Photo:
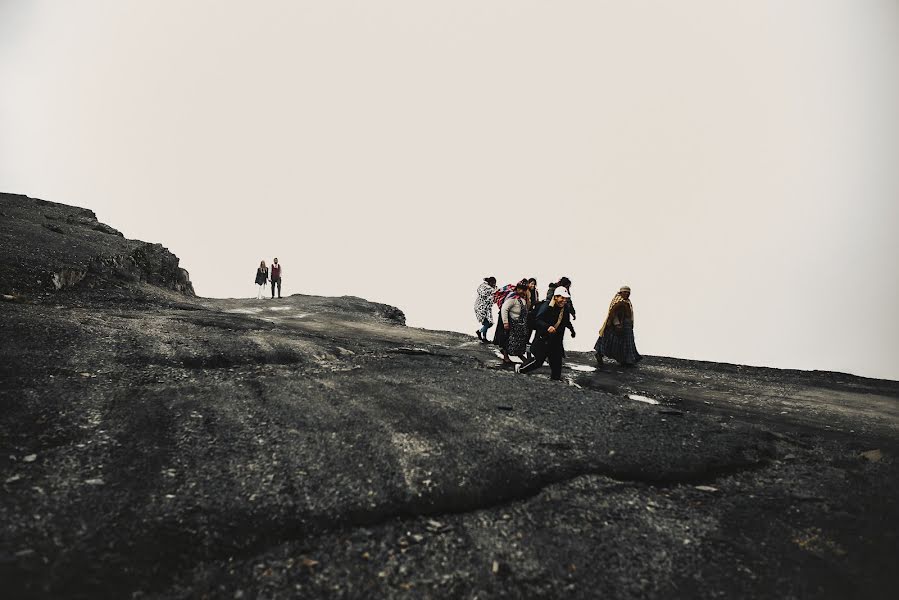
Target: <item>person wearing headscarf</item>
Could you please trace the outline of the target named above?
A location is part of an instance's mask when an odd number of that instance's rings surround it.
[[[642,358],[636,348],[634,334],[634,310],[630,300],[631,288],[623,285],[611,301],[605,321],[599,331],[599,337],[594,348],[598,365],[602,366],[604,356],[615,359],[618,363],[627,367],[634,367]]]
[[[512,364],[510,355],[518,356],[523,362],[528,338],[527,316],[530,304],[528,285],[527,280],[522,280],[516,286],[514,291],[506,296],[500,311],[502,326],[507,334],[506,343],[503,349],[503,364]]]
[[[561,380],[561,372],[564,348],[563,337],[570,320],[567,305],[570,295],[564,287],[556,286],[553,290],[552,300],[541,305],[535,319],[537,336],[532,347],[533,358],[518,369],[519,373],[527,374],[540,367],[548,360],[551,370],[551,380]]]
[[[508,337],[507,331],[504,327],[504,323],[501,310],[504,303],[508,295],[512,294],[515,290],[516,284],[508,284],[494,291],[493,299],[498,309],[498,315],[497,324],[495,329],[493,343],[501,348],[504,348]]]
[[[493,323],[492,312],[492,307],[493,295],[496,290],[496,278],[491,276],[484,279],[477,289],[474,310],[476,318],[481,327],[476,333],[479,340],[484,343],[487,343],[486,332]]]

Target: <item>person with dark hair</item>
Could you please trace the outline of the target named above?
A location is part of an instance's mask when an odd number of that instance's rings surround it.
[[[530,303],[527,279],[517,283],[514,292],[506,296],[500,311],[501,319],[506,335],[505,345],[503,349],[503,364],[509,365],[513,363],[509,357],[511,355],[518,356],[524,362],[524,356],[528,339],[527,317]]]
[[[540,304],[539,293],[537,287],[537,280],[532,277],[527,280],[528,284],[528,288],[530,296],[530,309],[535,309]]]
[[[537,336],[532,347],[533,358],[515,370],[520,373],[527,374],[542,366],[548,358],[551,370],[551,380],[561,380],[561,372],[564,349],[563,340],[565,331],[569,323],[569,314],[567,308],[567,303],[570,298],[568,291],[563,286],[556,286],[553,290],[553,295],[552,299],[542,304],[538,310],[535,320]]]
[[[281,299],[281,286],[282,268],[278,261],[278,258],[274,258],[271,270],[271,278],[270,276],[272,297],[274,300],[276,285],[277,285],[278,298]]]
[[[508,329],[504,327],[504,322],[502,312],[502,306],[509,295],[514,293],[516,288],[517,284],[509,284],[497,289],[494,293],[493,299],[499,312],[496,327],[494,333],[493,343],[503,349],[505,348],[508,336]]]
[[[530,304],[527,322],[527,334],[526,355],[528,361],[532,358],[530,348],[535,330],[533,320],[535,313],[539,308],[541,304],[537,287],[537,280],[533,277],[528,279],[528,286],[530,297]]]
[[[636,348],[634,334],[634,312],[630,297],[631,291],[629,286],[622,286],[619,291],[613,298],[610,304],[606,319],[599,331],[599,337],[594,347],[597,362],[600,367],[603,363],[603,355],[612,358],[625,367],[634,367],[642,358]]]
[[[257,299],[262,299],[264,290],[268,279],[269,271],[264,260],[261,261],[256,273],[255,279],[255,283],[257,286]]]
[[[484,279],[477,289],[474,310],[476,318],[481,327],[476,333],[479,340],[484,343],[488,342],[486,335],[488,329],[493,324],[492,311],[492,307],[493,295],[496,290],[496,278],[491,276]]]

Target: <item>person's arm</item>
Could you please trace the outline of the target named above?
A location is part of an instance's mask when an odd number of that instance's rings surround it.
[[[568,305],[570,309],[570,315],[572,320],[576,319],[576,313],[575,308],[573,304],[573,300],[569,297]]]
[[[507,298],[503,303],[501,310],[501,315],[505,330],[506,329],[510,329],[510,324],[509,313],[512,307],[515,303],[515,300],[511,298]]]
[[[546,334],[548,329],[555,323],[548,322],[545,315],[549,314],[548,307],[548,303],[544,303],[538,310],[535,320],[536,329],[542,334]]]

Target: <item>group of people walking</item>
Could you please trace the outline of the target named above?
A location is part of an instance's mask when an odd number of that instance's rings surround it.
[[[255,276],[255,283],[257,287],[257,299],[263,299],[267,283],[271,283],[271,296],[274,300],[277,287],[277,297],[281,299],[281,288],[282,268],[278,261],[278,258],[274,258],[270,271],[264,260],[261,261]]]
[[[504,365],[514,365],[518,373],[530,373],[549,361],[552,379],[560,381],[562,363],[564,356],[564,336],[567,329],[573,338],[577,336],[572,322],[577,318],[570,291],[571,279],[564,277],[549,285],[545,299],[541,303],[536,278],[528,278],[497,288],[495,277],[486,277],[477,289],[475,304],[475,316],[481,327],[475,332],[481,342],[488,344],[487,331],[493,324],[493,304],[498,308],[498,319],[492,342],[501,348]],[[626,366],[634,366],[642,358],[636,350],[633,326],[633,307],[630,300],[630,287],[624,286],[616,294],[611,303],[594,349],[598,365],[602,367],[604,355]],[[511,356],[517,356],[522,362],[518,364],[511,360]]]

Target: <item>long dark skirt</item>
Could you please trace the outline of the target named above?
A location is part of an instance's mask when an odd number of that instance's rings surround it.
[[[602,356],[614,359],[619,363],[623,365],[634,365],[642,359],[636,348],[634,334],[634,326],[632,321],[625,321],[620,331],[610,324],[605,328],[603,337],[598,340],[595,348]]]
[[[508,340],[508,333],[505,329],[501,313],[498,317],[494,337],[494,344],[505,350]]]
[[[509,355],[519,356],[525,354],[529,336],[529,331],[527,327],[526,318],[522,317],[518,321],[512,322],[510,327],[506,349]]]

